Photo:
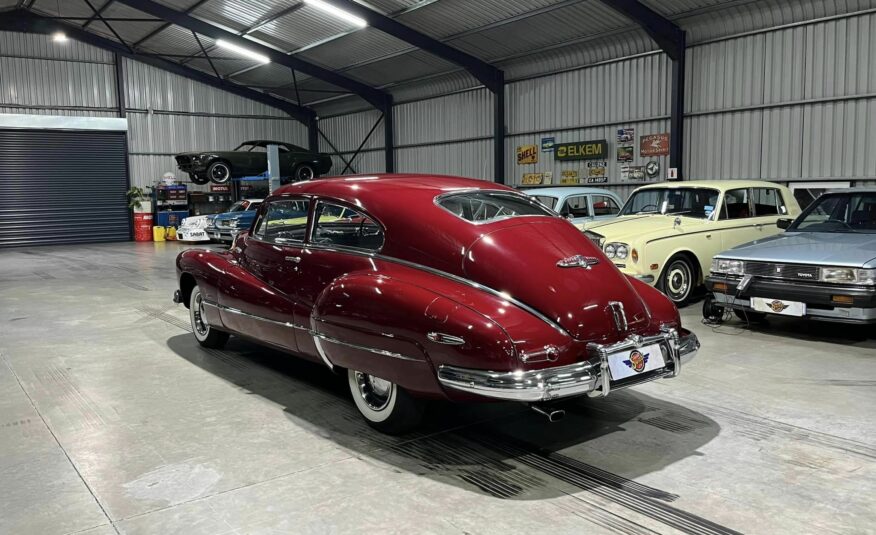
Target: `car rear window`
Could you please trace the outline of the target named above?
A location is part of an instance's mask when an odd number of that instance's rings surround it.
[[[510,192],[494,191],[483,191],[479,190],[440,195],[435,201],[438,205],[457,216],[471,222],[480,223],[521,216],[554,216],[554,214],[547,210],[531,197]]]

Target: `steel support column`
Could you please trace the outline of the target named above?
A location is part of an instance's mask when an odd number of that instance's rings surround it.
[[[505,167],[505,100],[504,73],[498,91],[494,92],[494,148],[493,152],[494,164],[494,181],[501,184],[506,184]]]
[[[315,152],[320,152],[319,145],[319,137],[318,118],[314,116],[307,124],[308,130],[308,147],[310,151]]]
[[[385,169],[386,173],[395,173],[395,155],[394,126],[393,99],[391,96],[386,99],[386,102],[382,110],[384,122],[384,139]]]
[[[684,140],[685,80],[685,56],[684,47],[686,43],[686,36],[682,32],[682,48],[680,57],[672,61],[671,101],[670,138],[670,167],[678,168],[678,180],[684,180]]]
[[[681,28],[652,9],[637,0],[601,0],[604,4],[639,24],[672,60],[671,108],[670,166],[678,169],[679,180],[683,179],[684,110],[685,57],[686,35]]]

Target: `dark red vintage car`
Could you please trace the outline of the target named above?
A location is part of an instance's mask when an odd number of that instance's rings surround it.
[[[695,335],[681,328],[678,312],[669,299],[648,285],[623,275],[582,232],[534,199],[507,187],[479,180],[425,175],[387,175],[329,178],[286,186],[264,201],[250,231],[239,234],[228,252],[189,249],[178,256],[179,289],[174,298],[188,307],[195,336],[203,347],[221,348],[231,333],[346,371],[355,403],[369,424],[390,434],[410,429],[421,419],[423,399],[447,399],[457,401],[510,400],[527,402],[553,420],[562,414],[555,401],[580,395],[605,396],[613,390],[676,374],[700,347]]]

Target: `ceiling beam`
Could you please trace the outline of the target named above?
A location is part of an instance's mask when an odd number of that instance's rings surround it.
[[[51,34],[57,32],[63,32],[71,39],[112,52],[117,54],[225,91],[284,111],[297,120],[307,124],[314,120],[316,114],[312,109],[227,81],[223,82],[207,73],[152,55],[141,55],[112,40],[84,30],[81,27],[42,17],[24,9],[4,13],[0,20],[0,30],[30,33]]]
[[[234,33],[223,29],[179,11],[167,7],[152,0],[115,0],[118,2],[187,29],[214,39],[222,39],[266,56],[273,62],[299,71],[350,91],[364,99],[377,108],[383,111],[391,100],[390,94],[317,65],[292,56],[287,55],[282,52],[241,37]]]
[[[136,48],[148,40],[170,27],[173,24],[166,22],[143,37],[131,45]],[[184,13],[188,14],[192,12],[210,0],[198,0],[196,3],[184,11]]]
[[[352,0],[328,0],[329,3],[363,19],[371,26],[445,60],[458,65],[464,68],[494,93],[503,90],[504,80],[504,75],[500,69],[478,58],[442,42],[363,5]]]
[[[679,26],[637,0],[601,0],[605,5],[627,17],[643,28],[649,35],[671,59],[678,60],[684,56],[685,33]]]
[[[114,0],[108,0],[86,21],[81,28],[86,29],[93,22],[109,7],[113,4]]]
[[[683,144],[684,132],[684,100],[686,33],[676,24],[637,0],[600,0],[606,5],[637,23],[660,47],[672,61],[670,106],[671,110],[670,125],[670,166],[677,169],[679,181],[684,179],[684,148]]]

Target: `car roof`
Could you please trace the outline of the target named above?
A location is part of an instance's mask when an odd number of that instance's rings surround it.
[[[441,194],[455,191],[477,189],[517,192],[512,188],[489,181],[442,175],[420,174],[372,174],[370,175],[351,175],[339,177],[322,177],[309,181],[299,182],[282,187],[275,191],[273,195],[296,194],[309,194],[350,199],[358,199],[366,204],[369,200],[380,200],[398,194],[403,191],[412,193],[417,192],[433,197]]]
[[[241,199],[239,200],[247,201],[252,203],[259,202],[259,203],[264,201],[264,199],[262,198],[244,198],[246,199]]]
[[[872,186],[867,186],[865,187],[844,188],[832,189],[825,191],[825,194],[836,193],[876,193],[876,187]]]
[[[297,146],[291,143],[273,140],[248,140],[240,143],[240,145],[264,145],[271,144],[287,146]]]
[[[619,197],[616,193],[606,189],[587,187],[565,186],[559,186],[557,187],[547,187],[523,188],[519,191],[532,195],[545,195],[562,197],[563,196],[585,194],[589,194],[608,195],[614,197]]]
[[[687,187],[721,189],[726,190],[731,189],[755,187],[774,187],[785,188],[781,185],[773,182],[766,181],[752,180],[686,180],[684,181],[675,181],[650,184],[639,187],[636,191],[641,190],[660,188],[683,188]]]

